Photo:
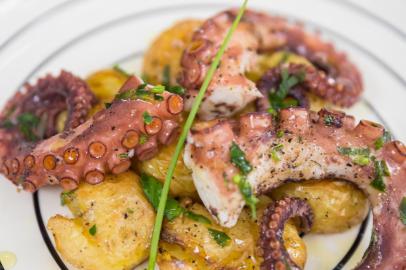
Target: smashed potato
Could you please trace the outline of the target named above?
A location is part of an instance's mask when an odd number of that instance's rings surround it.
[[[66,260],[79,269],[90,270],[119,270],[132,269],[148,257],[150,241],[154,224],[155,212],[145,197],[140,185],[138,176],[130,171],[117,175],[107,176],[105,181],[97,185],[82,183],[76,191],[63,194],[62,198],[74,215],[73,220],[58,215],[49,219],[48,226],[54,237],[57,249]]]
[[[152,159],[136,163],[139,170],[145,173],[153,176],[163,183],[172,157],[175,151],[176,145],[172,143],[171,145],[162,147],[158,154],[154,157]],[[170,187],[170,192],[172,196],[197,197],[197,193],[193,182],[192,175],[192,171],[185,166],[183,159],[183,151],[181,156],[178,160],[173,176]]]
[[[158,256],[158,263],[161,270],[190,269],[196,270],[223,269],[258,269],[262,260],[260,256],[260,251],[257,245],[259,237],[259,227],[257,222],[252,220],[248,210],[244,209],[236,225],[231,228],[223,228],[217,225],[208,212],[201,204],[193,204],[189,210],[206,217],[210,219],[212,224],[203,224],[187,218],[178,218],[171,222],[165,222],[163,230],[163,240],[160,244],[160,252]],[[286,225],[283,237],[288,252],[294,262],[303,267],[306,260],[306,249],[304,244],[297,231],[296,227],[291,224]],[[223,232],[230,238],[226,245],[222,246],[217,242],[213,238],[208,229],[214,229],[218,231]],[[267,204],[263,203],[258,206],[258,216],[261,217],[264,209]]]
[[[315,233],[335,233],[344,231],[362,222],[366,216],[368,211],[368,201],[364,193],[351,184],[343,181],[321,180],[323,181],[311,181],[299,183],[288,183],[272,191],[271,194],[273,198],[278,199],[288,196],[292,197],[296,197],[304,199],[309,203],[313,210],[314,216],[314,222],[311,231]]]
[[[147,51],[144,56],[143,67],[143,74],[147,81],[152,84],[164,84],[168,79],[171,85],[176,85],[176,77],[180,71],[180,60],[184,50],[191,40],[194,32],[201,24],[201,21],[197,20],[182,20],[177,23],[165,31],[164,31],[156,38]]]
[[[86,80],[87,83],[92,91],[96,97],[101,103],[110,102],[112,101],[120,88],[124,83],[127,79],[127,76],[115,70],[111,69],[104,69],[91,74]]]

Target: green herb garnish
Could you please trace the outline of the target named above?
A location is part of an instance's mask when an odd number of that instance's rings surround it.
[[[388,131],[384,131],[383,135],[375,141],[375,149],[378,150],[382,148],[385,143],[390,141],[391,139],[391,135]]]
[[[97,228],[95,223],[89,230],[89,234],[93,236],[97,233]]]
[[[149,99],[151,95],[151,92],[146,89],[147,84],[141,84],[135,89],[130,89],[128,90],[117,94],[115,97],[116,100],[128,100],[145,99]]]
[[[173,86],[167,89],[167,91],[172,93],[180,95],[184,95],[185,93],[185,89],[183,87],[176,85],[178,86]]]
[[[179,202],[173,198],[168,197],[166,206],[165,211],[165,217],[170,221],[171,221],[183,214],[188,218],[195,221],[205,224],[211,224],[210,220],[204,216],[200,215],[188,210],[181,206]],[[152,176],[145,174],[141,174],[141,182],[143,190],[147,198],[154,208],[157,209],[159,205],[159,200],[162,193],[163,186],[162,183]]]
[[[285,100],[288,94],[290,89],[296,85],[304,80],[305,76],[305,72],[300,72],[297,74],[289,74],[288,69],[284,68],[281,71],[281,81],[277,90],[271,88],[271,92],[268,97],[271,106],[267,111],[273,115],[276,115],[279,110],[282,109],[294,106],[297,106],[298,102],[293,99]]]
[[[147,123],[147,125],[152,123],[153,119],[153,118],[146,110],[143,114],[143,120],[146,125]]]
[[[259,200],[255,196],[250,185],[245,176],[243,176],[239,174],[238,174],[233,177],[233,182],[237,185],[244,200],[249,207],[250,207],[253,220],[254,219],[256,219],[256,204],[257,204]]]
[[[74,199],[74,191],[64,191],[66,192],[62,192],[60,196],[60,201],[62,206],[66,205],[66,204]]]
[[[17,117],[18,126],[20,131],[28,141],[35,141],[39,139],[37,135],[36,136],[33,130],[38,126],[40,122],[40,118],[33,114],[29,113],[23,113]]]
[[[184,214],[185,216],[186,217],[197,222],[204,224],[210,225],[211,223],[210,219],[202,215],[194,213],[194,212],[186,210]]]
[[[403,197],[399,207],[400,217],[401,222],[405,225],[406,225],[406,197]]]
[[[232,142],[232,144],[230,148],[230,152],[231,162],[245,174],[247,174],[252,170],[252,166],[250,164],[247,160],[245,156],[245,154],[235,142]]]
[[[324,121],[325,125],[329,126],[333,126],[335,122],[335,118],[331,115],[330,114],[326,114],[324,117]]]
[[[148,136],[145,134],[141,134],[139,140],[140,145],[141,145],[145,144],[148,140]]]
[[[369,164],[371,160],[370,155],[370,149],[368,148],[360,148],[342,147],[337,147],[337,151],[341,154],[350,157],[353,162],[358,165],[363,166],[367,165]]]
[[[209,233],[210,235],[216,242],[219,246],[224,247],[228,245],[231,239],[227,234],[221,231],[216,230],[214,229],[208,228]]]
[[[0,122],[0,128],[10,129],[10,128],[14,127],[14,124],[8,119],[4,120],[1,124]]]
[[[163,96],[158,94],[154,94],[154,100],[161,101],[165,100],[164,99],[164,97]]]
[[[224,40],[211,64],[209,69],[197,95],[194,101],[194,103],[184,125],[173,155],[169,165],[161,195],[157,212],[151,243],[150,253],[148,265],[148,270],[154,270],[158,251],[158,247],[162,225],[164,213],[168,196],[170,185],[174,171],[176,167],[178,159],[183,148],[186,138],[195,118],[210,82],[225,51],[233,33],[237,27],[245,10],[248,0],[244,0],[243,4],[230,28],[227,33]]]
[[[117,155],[120,159],[128,159],[129,158],[129,154],[127,153],[121,153]]]
[[[162,94],[165,90],[165,86],[161,85],[157,85],[155,86],[151,89],[152,94],[153,93],[156,94]]]
[[[378,190],[383,192],[386,190],[386,186],[384,180],[384,176],[390,176],[390,173],[386,163],[384,160],[378,161],[380,160],[376,160],[374,161],[375,173],[375,177],[373,181],[371,182],[371,186],[372,186]]]
[[[113,66],[113,69],[123,75],[127,77],[133,76],[131,74],[126,71],[117,64]]]
[[[282,130],[278,130],[276,134],[277,139],[278,138],[282,138],[284,134],[284,131]]]
[[[279,158],[278,152],[279,152],[283,149],[283,145],[282,144],[278,144],[278,145],[272,147],[271,150],[270,155],[271,153],[271,157],[274,162],[279,162],[280,160],[280,156]]]

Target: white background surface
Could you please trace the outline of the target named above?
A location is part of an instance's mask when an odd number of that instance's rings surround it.
[[[18,86],[22,77],[27,76],[32,68],[21,60],[25,57],[31,57],[33,62],[41,61],[51,51],[60,46],[59,41],[64,42],[63,38],[51,39],[55,35],[64,36],[68,39],[103,21],[110,16],[109,10],[115,10],[115,5],[130,1],[116,0],[112,6],[99,0],[80,0],[82,5],[92,7],[92,9],[83,9],[76,7],[78,0],[74,3],[70,0],[0,0],[0,94],[0,107]],[[263,3],[281,13],[287,13],[309,21],[314,21],[335,31],[361,45],[369,52],[389,67],[404,80],[406,80],[406,15],[406,0],[352,0],[348,2],[331,0],[251,0],[251,4]],[[16,194],[15,187],[0,178],[0,251],[7,250],[17,254],[18,262],[15,270],[37,269],[46,270],[58,269],[46,248],[36,224],[31,194]],[[367,89],[377,85],[382,90],[367,94],[389,124],[397,132],[396,136],[406,142],[406,122],[405,118],[406,99],[404,95],[395,96],[392,101],[388,99],[381,104],[380,102],[396,91],[406,91],[398,85],[388,81],[378,71],[371,73],[366,82]],[[132,0],[132,12],[170,4],[198,2],[189,0],[174,0],[168,1],[150,0],[146,1]],[[63,14],[64,20],[60,19],[54,11],[62,3],[72,12]],[[40,16],[46,14],[47,20],[37,20],[28,33],[21,29]],[[94,68],[91,63],[84,63],[78,69],[84,74]],[[45,30],[49,31],[49,36],[45,39],[37,38]],[[170,22],[157,21],[161,28],[169,27]],[[209,2],[224,2],[238,5],[241,1],[217,1],[208,1]],[[145,36],[147,41],[142,47],[146,47],[153,34]],[[91,16],[95,21],[84,20],[82,16]],[[369,65],[360,67],[362,71],[369,69]],[[359,63],[369,63],[363,61],[360,56]],[[71,27],[69,20],[75,20]],[[137,37],[140,43],[144,37]],[[7,42],[12,36],[13,42]]]

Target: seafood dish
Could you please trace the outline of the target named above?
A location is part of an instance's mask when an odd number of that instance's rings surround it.
[[[171,26],[157,36],[143,56],[142,74],[135,75],[118,66],[103,68],[84,78],[65,70],[56,75],[48,74],[18,90],[0,112],[0,172],[19,189],[33,193],[46,186],[60,190],[61,204],[69,209],[71,216],[55,215],[48,220],[47,226],[60,256],[77,270],[131,270],[149,259],[149,267],[157,265],[160,270],[248,269],[275,270],[304,269],[308,255],[302,235],[341,233],[362,223],[369,213],[373,216],[373,234],[370,245],[355,269],[384,270],[406,270],[406,147],[402,142],[395,140],[383,125],[367,120],[358,120],[344,111],[359,101],[364,89],[361,73],[354,62],[343,52],[317,34],[285,18],[249,9],[229,9],[203,20],[184,19]]]

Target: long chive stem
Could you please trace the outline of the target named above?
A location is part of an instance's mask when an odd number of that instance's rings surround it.
[[[179,156],[186,140],[187,135],[192,125],[206,91],[213,76],[217,68],[231,38],[233,33],[237,27],[246,8],[248,0],[244,0],[238,14],[228,32],[208,71],[190,112],[181,133],[180,137],[176,146],[174,154],[169,165],[159,203],[151,242],[151,246],[148,266],[148,270],[154,270],[156,262],[158,247],[164,214],[164,210],[165,208],[171,181]]]

